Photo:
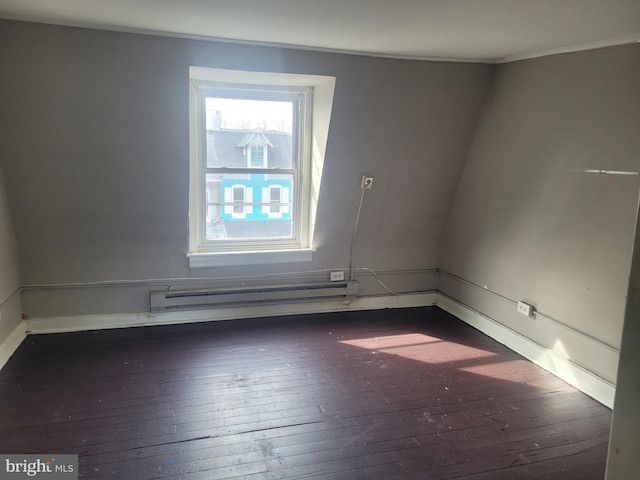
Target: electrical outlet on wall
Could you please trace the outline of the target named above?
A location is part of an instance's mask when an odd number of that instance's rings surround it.
[[[527,303],[522,301],[518,301],[517,306],[517,311],[522,314],[526,316],[531,316],[533,315],[535,311],[535,307]]]
[[[368,177],[365,175],[363,175],[361,183],[361,188],[366,190],[370,190],[372,189],[373,177]]]
[[[334,271],[330,273],[330,280],[333,281],[343,281],[344,279],[344,272],[342,271]]]

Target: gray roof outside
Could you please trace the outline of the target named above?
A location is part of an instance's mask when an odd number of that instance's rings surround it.
[[[226,220],[219,219],[215,222],[208,222],[206,225],[206,240],[251,239],[264,238],[268,239],[291,238],[292,234],[292,221],[274,219],[258,221],[230,220]]]
[[[292,137],[290,133],[274,131],[221,129],[219,130],[207,130],[207,167],[214,167],[224,166],[229,167],[247,167],[247,161],[243,153],[243,147],[251,137],[255,135],[264,136],[268,145],[268,157],[267,164],[268,168],[292,168]]]

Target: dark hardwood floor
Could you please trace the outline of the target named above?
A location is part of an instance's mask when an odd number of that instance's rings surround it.
[[[435,307],[425,308],[328,314],[35,336],[29,336],[0,373],[0,453],[79,453],[80,478],[91,479],[345,479],[603,479],[611,415],[610,410],[482,334]]]

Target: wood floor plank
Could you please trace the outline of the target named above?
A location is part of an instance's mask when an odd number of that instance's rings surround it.
[[[411,309],[314,315],[35,336],[29,336],[0,373],[0,451],[11,453],[79,453],[81,478],[141,480],[166,478],[205,479],[392,478],[465,478],[479,480],[486,478],[597,478],[604,468],[611,415],[609,410],[545,371],[437,308]]]

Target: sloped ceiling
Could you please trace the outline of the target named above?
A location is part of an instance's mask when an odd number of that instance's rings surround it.
[[[233,0],[0,0],[0,17],[48,23],[168,35],[202,37],[221,40],[264,43],[299,48],[350,52],[381,56],[423,59],[435,59],[498,63],[550,54],[640,41],[640,1],[636,0]]]

